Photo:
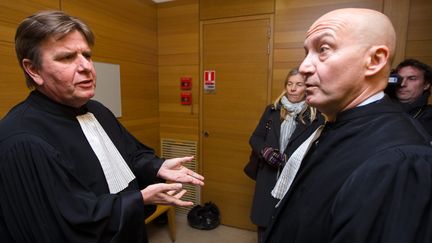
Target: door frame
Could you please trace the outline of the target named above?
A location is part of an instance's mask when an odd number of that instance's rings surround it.
[[[268,65],[267,88],[267,104],[269,104],[271,100],[273,73],[273,61],[274,29],[274,14],[260,14],[260,15],[226,18],[220,19],[206,20],[200,21],[199,36],[199,93],[199,113],[198,120],[199,126],[198,133],[198,143],[199,147],[198,150],[200,161],[198,168],[199,172],[202,173],[202,151],[203,129],[203,94],[204,90],[203,79],[204,66],[203,62],[204,58],[203,47],[204,46],[203,39],[203,34],[204,26],[208,24],[212,24],[227,23],[243,21],[252,20],[269,19],[270,27],[268,35],[269,39],[269,44],[268,48],[269,52]]]
[[[274,22],[274,14],[264,14],[262,15],[258,15],[239,17],[233,17],[220,19],[208,20],[200,21],[199,46],[199,112],[199,132],[198,136],[199,140],[198,147],[198,155],[200,159],[200,163],[198,163],[198,169],[201,174],[202,170],[203,138],[203,102],[204,96],[203,73],[204,72],[203,65],[203,60],[204,56],[203,49],[203,32],[204,26],[209,24],[228,23],[244,21],[255,20],[260,20],[265,19],[269,20],[269,27],[268,36],[269,40],[268,49],[268,70],[267,83],[268,81],[267,90],[267,104],[269,104],[271,99],[272,91],[273,66],[273,62]],[[201,195],[200,200],[201,202]]]

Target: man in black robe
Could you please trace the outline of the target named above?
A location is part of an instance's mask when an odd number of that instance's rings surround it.
[[[190,183],[203,186],[202,176],[181,165],[193,159],[188,157],[165,160],[157,157],[152,149],[142,144],[125,129],[108,109],[98,102],[90,100],[94,95],[96,76],[91,57],[91,49],[94,39],[90,28],[80,20],[59,11],[44,11],[26,18],[19,26],[16,33],[16,53],[26,78],[27,85],[34,89],[24,101],[11,109],[0,123],[0,242],[80,242],[147,242],[144,224],[146,215],[150,213],[148,205],[161,204],[189,206],[193,203],[179,199],[185,192],[181,183]],[[166,180],[180,183],[156,183]]]
[[[340,9],[328,13],[319,18],[309,29],[304,43],[306,55],[299,69],[306,76],[307,96],[306,101],[326,115],[327,121],[318,140],[314,142],[301,163],[300,168],[286,194],[276,207],[271,222],[264,235],[264,242],[314,243],[318,242],[347,243],[401,243],[432,242],[432,157],[431,140],[420,124],[394,104],[383,92],[387,83],[391,60],[395,49],[395,32],[390,20],[380,12],[368,9]]]

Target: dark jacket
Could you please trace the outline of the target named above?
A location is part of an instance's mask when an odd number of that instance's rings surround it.
[[[266,227],[270,218],[272,212],[278,200],[271,196],[271,192],[277,181],[277,177],[278,169],[271,166],[262,158],[260,151],[265,147],[279,148],[280,130],[282,121],[280,115],[280,106],[269,105],[266,108],[258,124],[249,141],[252,149],[249,161],[245,168],[245,173],[250,177],[256,181],[255,190],[251,213],[251,219],[253,223],[261,227]],[[296,128],[291,137],[287,147],[293,148],[297,148],[324,120],[322,116],[318,115],[314,122],[309,120],[311,110],[307,110],[303,115],[303,119],[305,124],[300,121],[299,117],[296,118],[297,124]],[[291,155],[287,154],[288,158]]]
[[[432,242],[432,151],[429,137],[418,123],[385,98],[367,105],[347,110],[338,114],[336,121],[327,123],[319,139],[308,152],[289,190],[276,210],[264,236],[264,242],[271,243],[277,242],[306,243],[318,242],[345,243],[419,243]]]
[[[430,93],[431,92],[424,92],[423,95],[418,98],[415,102],[408,104],[402,104],[404,110],[413,117],[421,123],[427,132],[431,135],[432,135],[432,106],[428,104],[428,100]]]

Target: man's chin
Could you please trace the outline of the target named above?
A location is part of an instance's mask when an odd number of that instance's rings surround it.
[[[94,97],[94,92],[80,92],[79,94],[75,94],[74,99],[76,103],[75,106],[81,106],[87,103],[90,99]]]
[[[410,101],[411,100],[407,97],[403,96],[396,96],[399,101],[399,102],[404,103],[409,103]]]
[[[89,89],[85,90],[80,90],[78,96],[84,99],[88,99],[88,100],[94,97],[95,93],[95,90],[93,89]]]
[[[312,106],[316,106],[317,104],[316,105],[316,100],[313,96],[309,95],[308,95],[305,100],[308,105]]]

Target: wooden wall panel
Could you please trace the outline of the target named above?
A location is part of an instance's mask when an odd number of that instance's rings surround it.
[[[14,43],[14,37],[17,25],[26,17],[40,10],[47,9],[60,9],[59,0],[34,0],[30,1],[22,0],[15,0],[13,1],[0,1],[0,41],[4,41]]]
[[[80,0],[62,0],[62,9],[73,15],[77,15],[86,21],[92,28],[96,36],[96,44],[94,50],[97,57],[106,57],[129,62],[146,63],[146,64],[157,65],[156,59],[157,55],[157,41],[156,28],[157,30],[156,7],[148,0],[144,1],[136,0],[128,0],[127,3],[120,1],[112,0],[102,1]]]
[[[233,17],[264,14],[274,13],[274,7],[275,5],[274,0],[227,0],[199,0],[200,16],[200,20],[211,19]]]
[[[272,88],[272,100],[279,96],[283,88],[283,83],[289,70],[299,65],[304,57],[304,51],[303,44],[306,32],[312,23],[320,16],[329,11],[340,8],[351,7],[360,7],[381,10],[382,6],[382,1],[372,0],[367,1],[365,0],[318,0],[276,0],[275,16],[274,51],[273,77]]]
[[[0,72],[1,76],[0,89],[0,118],[4,116],[9,110],[13,106],[24,99],[28,95],[29,91],[27,87],[26,87],[24,75],[17,60],[14,47],[14,38],[17,26],[22,20],[24,18],[37,11],[44,9],[59,9],[59,0],[44,0],[32,1],[16,0],[14,1],[0,1]]]
[[[392,22],[395,29],[396,35],[396,48],[392,64],[393,68],[405,58],[406,45],[408,26],[408,21],[410,9],[410,0],[384,0],[383,12],[389,17]]]
[[[159,98],[160,120],[160,137],[187,140],[198,141],[199,135],[198,111],[199,99],[199,31],[198,0],[180,0],[158,5],[158,32],[159,54]],[[180,77],[192,77],[192,106],[186,106],[180,104]]]
[[[15,53],[14,44],[7,42],[0,42],[0,72],[1,76],[0,87],[0,109],[1,117],[5,116],[8,111],[15,105],[24,99],[28,95],[29,91],[25,83],[24,75],[18,63]]]
[[[432,66],[432,10],[432,1],[428,0],[411,0],[410,15],[409,13],[408,28],[406,48],[406,57],[418,59]]]

